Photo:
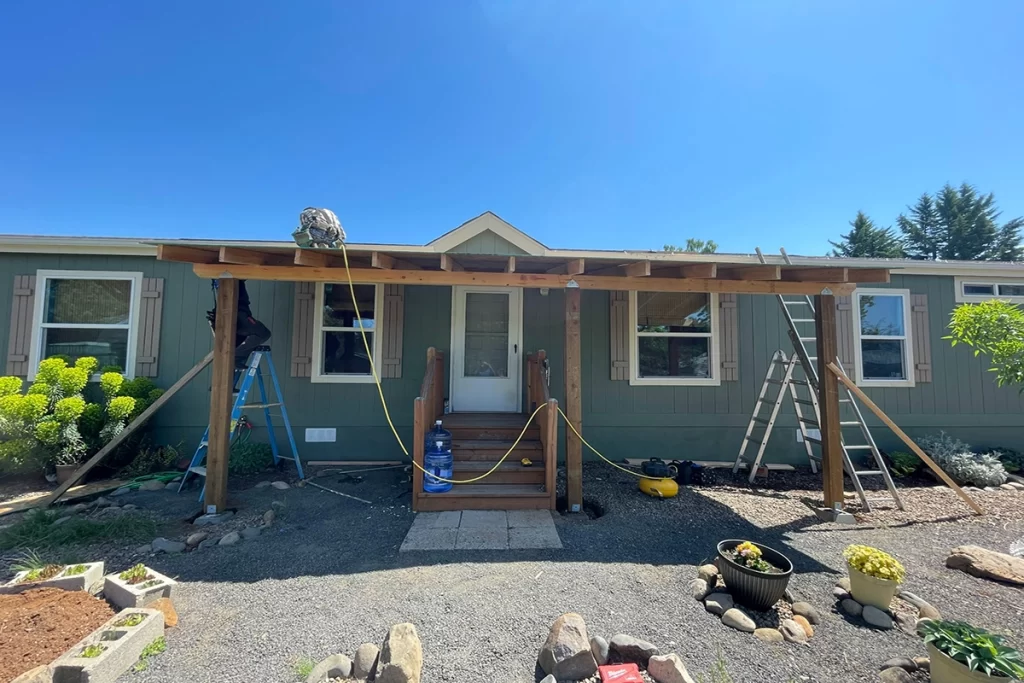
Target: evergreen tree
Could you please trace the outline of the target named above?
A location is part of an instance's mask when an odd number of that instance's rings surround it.
[[[933,197],[927,194],[922,195],[914,206],[908,207],[910,216],[901,214],[897,220],[903,234],[906,253],[912,258],[932,260],[1020,260],[1024,254],[1019,230],[1024,226],[1024,218],[1015,218],[999,226],[998,221],[1000,214],[993,194],[979,195],[973,186],[964,183],[958,189],[947,184]]]
[[[717,243],[712,240],[704,240],[693,238],[688,238],[685,247],[681,247],[674,245],[665,244],[662,251],[673,253],[715,253],[717,249]]]
[[[884,258],[899,258],[903,256],[903,248],[901,242],[894,234],[891,228],[883,228],[876,226],[870,218],[859,210],[854,220],[850,222],[851,229],[848,233],[841,235],[841,242],[830,242],[834,248],[831,255],[837,257]]]

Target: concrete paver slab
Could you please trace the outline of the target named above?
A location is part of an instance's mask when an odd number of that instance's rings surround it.
[[[507,515],[509,528],[532,527],[554,527],[554,521],[549,510],[508,510]]]
[[[507,529],[508,525],[506,510],[467,510],[462,512],[460,528],[478,528]]]
[[[509,550],[508,528],[461,527],[458,531],[458,537],[455,548],[459,550]]]
[[[451,550],[455,549],[458,532],[458,528],[438,528],[423,527],[419,528],[411,528],[400,548],[400,552],[423,550]]]
[[[510,528],[508,532],[509,548],[514,550],[525,549],[559,549],[563,547],[556,529],[553,525],[549,527],[528,527]]]

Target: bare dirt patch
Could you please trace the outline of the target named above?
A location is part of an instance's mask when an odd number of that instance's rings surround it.
[[[4,655],[0,660],[0,680],[9,680],[37,666],[49,663],[114,615],[114,611],[103,601],[83,591],[68,591],[52,588],[40,588],[13,595],[0,595],[0,650]]]

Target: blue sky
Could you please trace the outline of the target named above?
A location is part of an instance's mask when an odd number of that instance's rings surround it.
[[[1024,4],[1016,0],[897,2],[832,1],[715,3],[606,1],[333,2],[86,2],[8,3],[0,26],[0,233],[286,239],[305,205],[328,206],[337,212],[352,241],[425,242],[487,209],[552,247],[656,249],[692,236],[717,240],[724,251],[776,250],[820,255],[860,208],[885,225],[922,192],[966,180],[995,193],[1007,217],[1024,214],[1024,49],[1019,40]]]

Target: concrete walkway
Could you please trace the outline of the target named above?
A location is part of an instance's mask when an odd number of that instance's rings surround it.
[[[418,513],[400,548],[400,552],[436,550],[502,550],[559,549],[563,547],[550,512],[546,510],[485,510],[477,511]]]

